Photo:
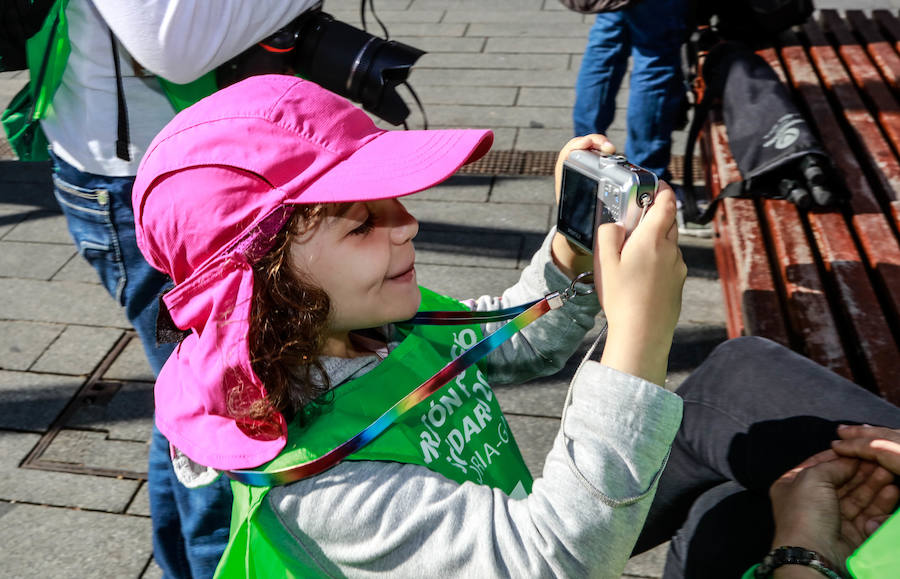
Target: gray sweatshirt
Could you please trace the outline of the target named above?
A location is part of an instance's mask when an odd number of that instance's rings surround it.
[[[272,489],[267,495],[264,518],[275,547],[332,577],[532,577],[620,577],[642,525],[682,415],[680,398],[647,381],[616,371],[591,360],[584,360],[573,379],[564,408],[561,428],[529,497],[517,501],[488,486],[454,482],[422,466],[389,462],[347,461],[315,477]],[[487,374],[492,383],[514,383],[558,371],[584,338],[599,310],[595,296],[580,297],[535,321],[487,358]],[[483,297],[470,304],[479,311],[525,303],[568,285],[569,281],[551,262],[549,236],[519,280],[499,298]],[[333,385],[339,385],[374,368],[381,359],[376,357],[324,360]],[[192,475],[189,462],[182,455],[174,461],[181,479],[189,483]]]

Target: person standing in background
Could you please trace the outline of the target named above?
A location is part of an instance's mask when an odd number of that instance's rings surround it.
[[[627,136],[624,153],[629,160],[653,172],[661,179],[670,180],[668,168],[672,141],[672,134],[685,96],[680,65],[680,49],[686,33],[686,0],[636,0],[620,10],[598,13],[591,29],[576,83],[573,116],[575,136],[597,133],[606,134],[615,114],[616,96],[627,68],[629,55],[632,61],[627,112]]]
[[[138,165],[153,136],[175,115],[173,91],[200,78],[269,35],[317,3],[312,0],[222,0],[206,3],[171,0],[126,1],[120,0],[58,0],[47,19],[60,18],[61,42],[67,42],[70,49],[60,76],[47,75],[52,102],[40,125],[50,145],[55,195],[80,254],[95,268],[104,286],[122,307],[139,336],[152,369],[157,375],[175,344],[156,344],[156,326],[159,294],[168,286],[168,278],[148,265],[136,246],[131,193]],[[148,479],[155,559],[167,577],[211,577],[228,539],[232,493],[224,476],[201,489],[189,490],[177,482],[170,460],[168,442],[154,426],[150,449]]]

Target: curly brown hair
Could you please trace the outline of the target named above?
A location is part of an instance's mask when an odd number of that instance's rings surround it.
[[[319,358],[330,309],[330,301],[325,291],[306,280],[291,264],[291,245],[297,236],[309,232],[320,224],[326,208],[320,204],[298,205],[289,220],[276,237],[272,249],[254,265],[254,291],[248,338],[251,364],[255,373],[267,390],[267,400],[257,400],[238,414],[253,420],[267,420],[273,410],[281,412],[289,422],[299,411],[330,389],[329,381]]]

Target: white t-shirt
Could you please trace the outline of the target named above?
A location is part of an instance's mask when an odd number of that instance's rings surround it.
[[[66,9],[71,50],[62,81],[42,126],[55,153],[68,163],[83,171],[108,176],[134,176],[141,158],[152,139],[175,114],[155,76],[137,77],[132,64],[132,57],[151,74],[179,83],[190,82],[223,63],[287,23],[314,4],[316,0],[217,0],[213,2],[174,0],[143,1],[123,0],[70,0]],[[119,41],[119,57],[130,132],[131,162],[116,158],[118,107],[110,27]]]

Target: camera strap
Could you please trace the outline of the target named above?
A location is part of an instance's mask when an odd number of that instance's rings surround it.
[[[593,289],[584,290],[576,288],[576,284],[593,275],[590,271],[576,277],[565,290],[551,292],[539,300],[518,306],[490,312],[450,311],[422,312],[400,324],[413,324],[452,325],[511,320],[467,350],[401,399],[368,426],[350,439],[317,458],[289,468],[270,472],[255,470],[242,470],[224,471],[231,479],[252,486],[274,486],[286,484],[316,475],[334,466],[375,439],[406,413],[450,381],[455,376],[487,355],[523,328],[549,311],[560,308],[564,303],[577,296],[593,293]]]

